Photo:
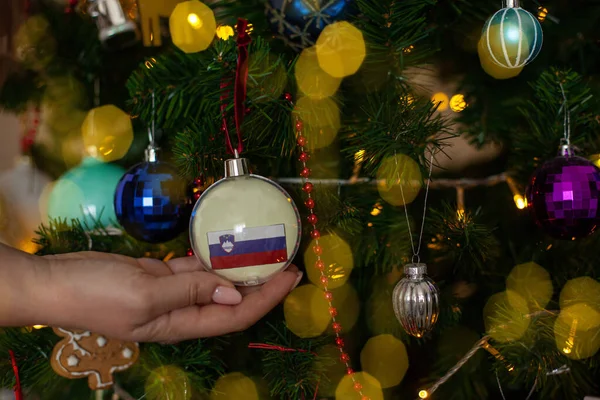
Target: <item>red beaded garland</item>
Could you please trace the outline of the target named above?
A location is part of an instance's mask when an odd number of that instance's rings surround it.
[[[340,355],[340,359],[345,363],[350,361],[350,358],[348,354],[347,353],[343,353]]]
[[[308,198],[305,202],[305,206],[309,209],[313,209],[315,206],[315,202],[312,198]]]
[[[189,257],[194,255],[194,253],[192,249],[190,247],[186,252],[186,256],[188,256]]]
[[[334,307],[329,307],[329,312],[332,317],[336,317],[338,313],[336,308]],[[340,337],[339,339],[341,339]]]
[[[318,216],[317,218],[316,214],[310,214],[307,218],[308,222],[312,225],[316,225],[318,221]]]
[[[341,332],[342,328],[341,324],[337,322],[334,322],[332,325],[332,329],[337,333]]]
[[[354,374],[354,370],[352,368],[348,367],[346,371],[347,376],[348,375],[352,375]]]
[[[339,347],[344,347],[345,344],[343,338],[339,337],[338,336],[335,340],[336,345]]]
[[[320,238],[320,231],[319,231],[315,229],[311,231],[311,236],[313,239],[317,239]]]
[[[328,283],[328,278],[325,276],[321,276],[320,280],[323,285],[327,285]]]
[[[313,246],[313,252],[317,255],[321,255],[322,253],[322,247],[317,245]]]
[[[297,140],[297,144],[302,147],[306,145],[307,141],[305,137],[303,136],[298,136]]]
[[[353,386],[356,391],[358,391],[362,390],[362,384],[359,382],[355,382]]]
[[[310,176],[311,172],[311,170],[307,167],[305,167],[301,170],[300,175],[300,176],[306,178]]]
[[[371,400],[371,398],[367,396],[363,396],[362,395],[361,400]]]
[[[194,200],[196,200],[196,201],[200,198],[202,193],[200,192],[195,192],[193,195]]]
[[[304,162],[308,161],[310,157],[309,156],[306,152],[302,152],[299,157],[298,159],[300,162]]]
[[[324,269],[324,262],[322,260],[318,260],[315,262],[315,266],[318,270],[323,271]]]
[[[303,122],[300,120],[297,121],[295,126],[297,131],[300,132],[302,131],[303,127]]]
[[[311,193],[313,189],[313,184],[310,182],[306,182],[303,186],[302,190],[307,193]]]
[[[329,301],[332,301],[333,299],[333,293],[329,291],[328,291],[324,292],[324,294],[325,298]]]
[[[291,102],[293,99],[292,94],[286,92],[284,95],[285,100],[289,102]]]
[[[203,177],[196,177],[194,180],[194,185],[197,186],[202,186],[204,185],[204,181]]]

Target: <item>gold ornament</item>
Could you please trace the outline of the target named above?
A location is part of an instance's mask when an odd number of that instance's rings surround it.
[[[85,148],[90,155],[106,162],[109,162],[121,159],[128,151],[133,141],[133,128],[129,115],[113,105],[107,105],[90,110],[82,125],[81,131]]]
[[[363,63],[366,55],[366,47],[362,32],[347,21],[340,21],[326,26],[317,40],[316,48],[319,64],[323,70],[333,77],[342,78],[355,74]]]
[[[209,47],[215,35],[216,29],[216,20],[213,12],[209,7],[197,0],[192,0],[178,4],[173,11],[169,20],[171,36],[173,43],[181,50],[186,53],[194,53],[202,51]]]

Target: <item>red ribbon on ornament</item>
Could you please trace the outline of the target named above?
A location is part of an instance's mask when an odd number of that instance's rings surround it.
[[[317,353],[309,351],[303,349],[299,349],[289,348],[277,345],[262,343],[249,343],[248,348],[253,349],[271,350],[275,350],[283,352],[295,352],[310,353],[313,355],[317,356]],[[316,400],[318,395],[319,383],[317,383],[313,400]]]
[[[238,54],[234,87],[234,115],[237,137],[238,141],[236,150],[234,150],[229,133],[225,112],[227,105],[223,101],[228,97],[228,93],[226,89],[230,84],[224,80],[221,84],[221,89],[223,92],[221,96],[221,110],[223,117],[222,130],[225,136],[227,150],[229,154],[241,154],[243,150],[243,146],[241,128],[246,112],[245,103],[247,92],[248,66],[248,56],[249,54],[248,47],[251,42],[250,36],[248,32],[248,21],[239,17],[236,28],[238,33],[237,42]]]
[[[10,360],[11,358],[11,364],[14,372],[15,378],[16,383],[14,388],[15,400],[23,400],[23,395],[20,381],[19,372],[14,353],[12,350],[9,350]]]

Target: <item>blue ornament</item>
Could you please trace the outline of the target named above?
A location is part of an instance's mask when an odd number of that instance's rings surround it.
[[[310,46],[314,45],[319,35],[326,26],[334,22],[342,20],[346,17],[354,0],[269,0],[266,4],[266,9],[268,18],[274,32],[280,36],[291,47],[298,51]]]
[[[102,162],[94,158],[90,157],[83,160],[81,164],[64,174],[54,185],[48,199],[48,214],[50,218],[78,219],[93,230],[97,222],[106,227],[115,224],[116,220],[113,203],[113,199],[116,187],[125,170],[117,165]]]
[[[168,241],[174,238],[187,229],[192,206],[188,185],[178,174],[177,170],[170,165],[159,161],[147,161],[136,165],[123,175],[117,187],[114,198],[115,209],[118,220],[128,234],[139,240],[151,243],[159,243]]]
[[[527,11],[519,7],[516,0],[511,1],[509,7],[497,11],[484,25],[482,36],[483,49],[489,52],[490,59],[496,64],[505,68],[520,68],[533,61],[541,51],[543,40],[543,34],[541,26],[537,18]]]

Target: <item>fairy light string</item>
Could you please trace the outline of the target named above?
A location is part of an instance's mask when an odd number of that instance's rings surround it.
[[[323,249],[320,244],[319,240],[321,236],[320,232],[317,228],[318,218],[315,211],[315,203],[312,193],[314,189],[314,185],[310,180],[311,171],[307,163],[310,157],[306,148],[308,141],[304,134],[304,126],[302,121],[297,114],[294,118],[296,137],[299,153],[298,159],[301,164],[300,176],[303,182],[302,189],[306,196],[304,204],[307,209],[309,214],[307,220],[312,227],[310,234],[315,244],[312,249],[317,259],[314,265],[320,273],[320,281],[324,290],[324,296],[328,304],[328,310],[332,320],[331,326],[335,335],[335,343],[340,353],[340,359],[346,368],[346,373],[352,380],[353,388],[360,397],[361,400],[370,400],[370,398],[363,393],[363,386],[356,378],[355,373],[351,365],[351,360],[349,355],[345,349],[345,342],[341,335],[343,328],[337,319],[338,311],[333,302],[333,294],[328,287],[328,278],[324,272],[325,265],[321,257],[323,253]],[[285,98],[293,107],[293,96],[289,93],[285,93]]]

